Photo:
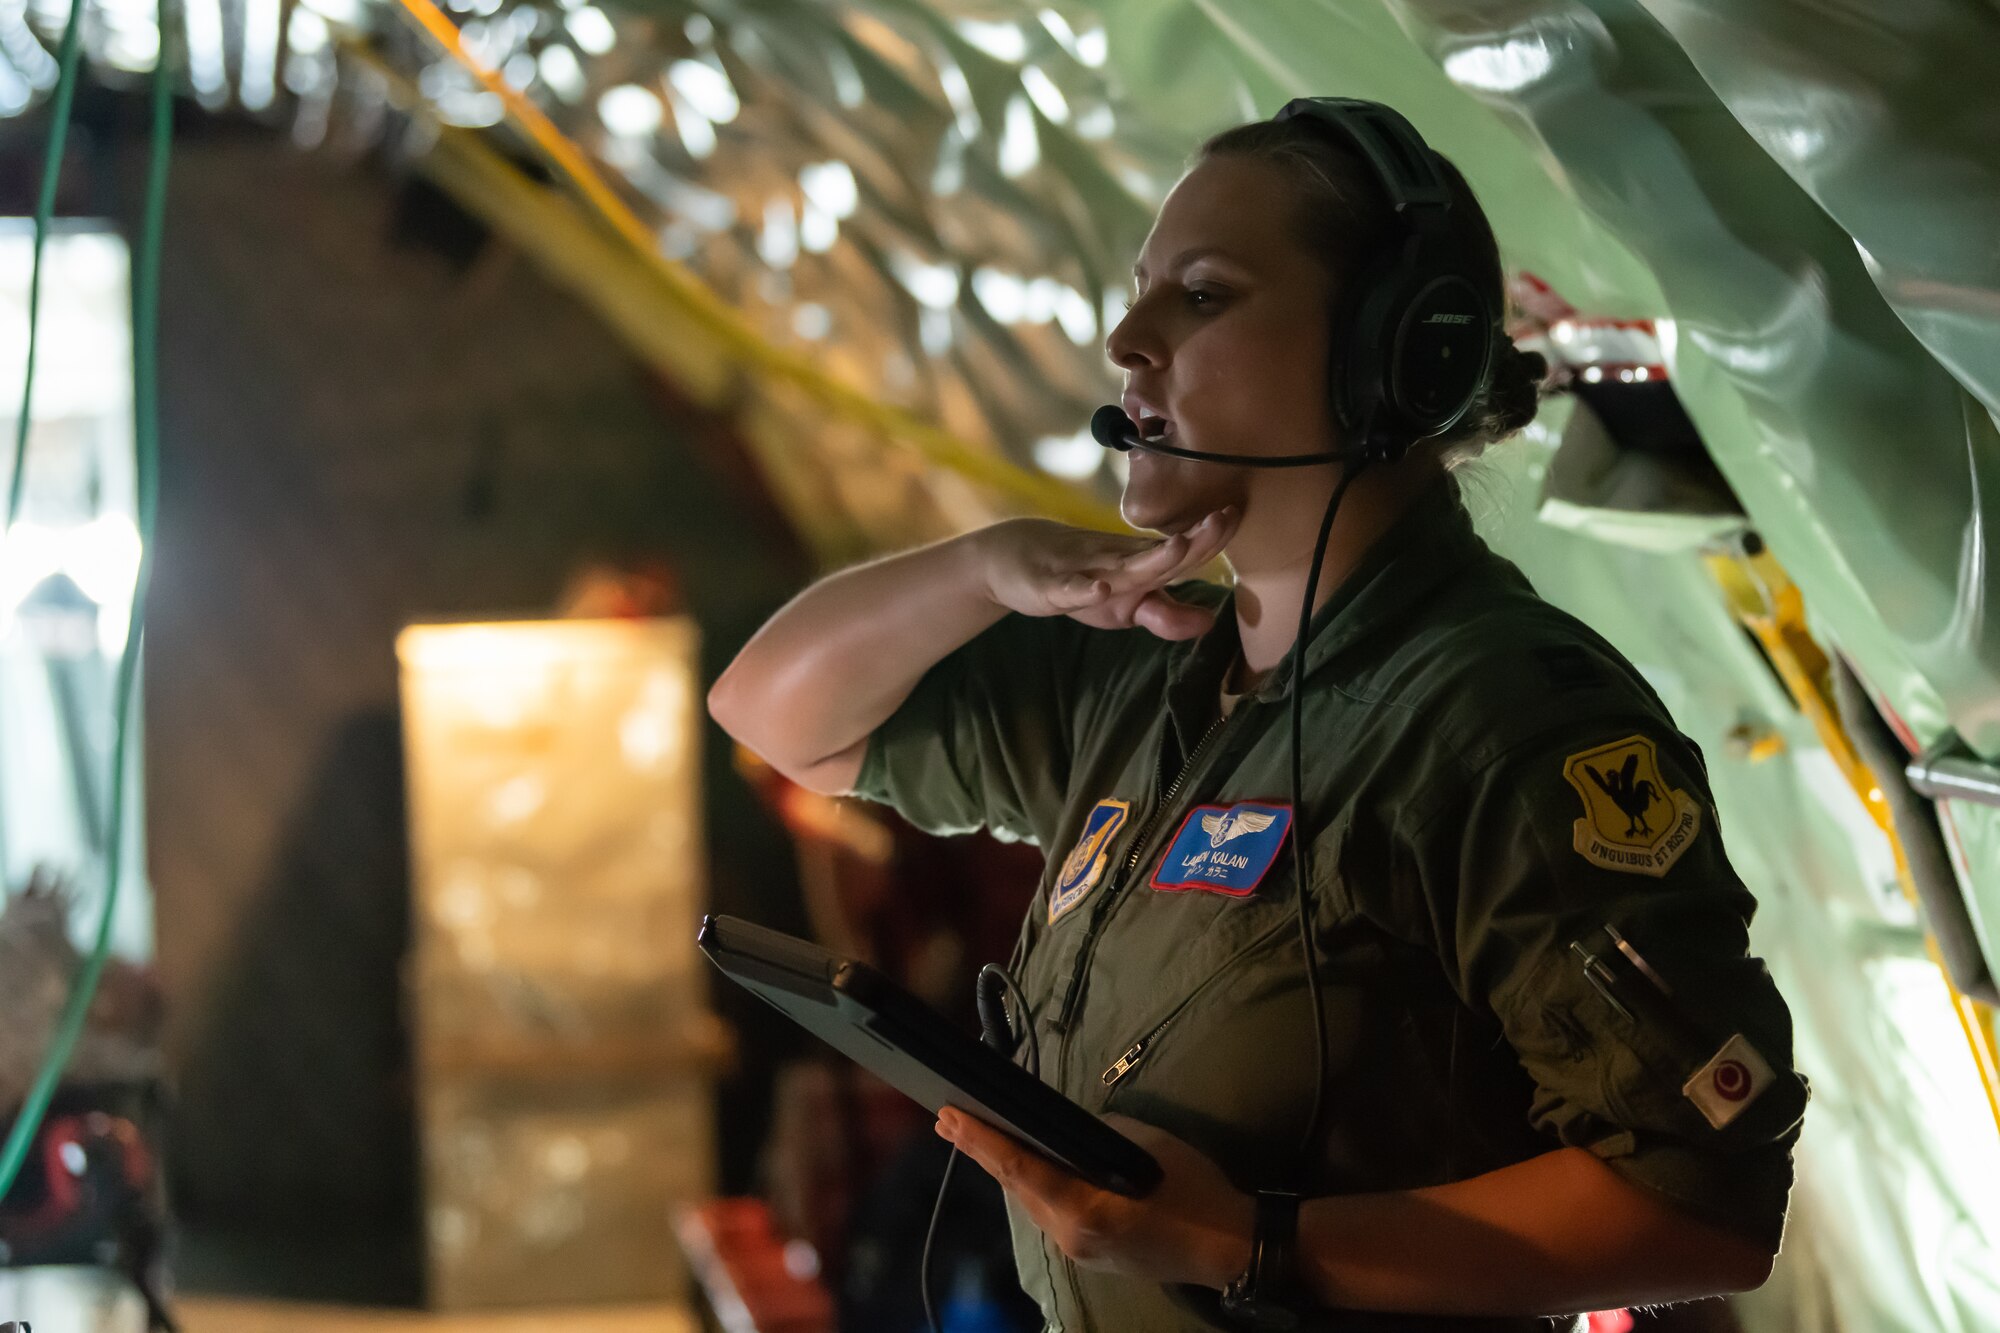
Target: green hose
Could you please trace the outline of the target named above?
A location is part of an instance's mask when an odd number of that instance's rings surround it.
[[[4,531],[11,534],[19,517],[23,498],[32,395],[37,359],[37,340],[44,241],[51,221],[72,110],[79,65],[81,17],[85,0],[73,0],[60,47],[59,75],[51,112],[52,120],[36,207],[29,303],[29,335],[21,410],[18,420]]]
[[[136,495],[142,550],[130,607],[127,634],[116,678],[110,812],[107,827],[106,888],[93,946],[72,985],[51,1046],[0,1151],[0,1201],[10,1192],[81,1033],[107,958],[121,873],[130,715],[144,630],[144,608],[151,569],[158,472],[158,317],[161,247],[172,130],[172,37],[167,0],[158,0],[160,45],[152,89],[149,163],[133,298]],[[29,308],[30,327],[23,394],[4,529],[12,532],[22,501],[36,351],[43,244],[51,220],[78,70],[80,20],[85,0],[73,0],[60,51],[60,73],[52,110],[53,119],[36,212]]]

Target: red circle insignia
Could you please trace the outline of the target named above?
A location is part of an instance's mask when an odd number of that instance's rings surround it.
[[[1712,1077],[1712,1082],[1715,1092],[1724,1099],[1733,1102],[1743,1101],[1749,1094],[1754,1080],[1746,1066],[1739,1061],[1727,1060],[1717,1066]]]

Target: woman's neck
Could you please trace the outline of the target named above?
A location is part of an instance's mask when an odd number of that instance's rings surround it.
[[[1311,549],[1330,492],[1322,493],[1310,524],[1300,526],[1296,504],[1282,533],[1257,532],[1251,525],[1256,506],[1246,507],[1245,526],[1231,543],[1230,559],[1236,573],[1235,604],[1240,647],[1238,658],[1225,676],[1224,689],[1236,694],[1259,686],[1289,651],[1297,636],[1299,611],[1311,563]],[[1314,595],[1314,613],[1323,608],[1376,543],[1439,475],[1435,463],[1412,461],[1364,474],[1349,487],[1330,533]]]

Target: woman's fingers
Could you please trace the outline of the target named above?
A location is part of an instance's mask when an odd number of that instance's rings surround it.
[[[1162,586],[1192,575],[1208,564],[1223,548],[1235,531],[1237,512],[1231,507],[1212,513],[1188,532],[1188,544],[1180,561],[1161,581]]]
[[[1077,586],[1088,587],[1094,583],[1100,590],[1098,600],[1113,599],[1159,585],[1179,563],[1182,552],[1181,546],[1163,546],[1161,555],[1148,554],[1148,559],[1128,564],[1117,563],[1107,566],[1092,568],[1070,578],[1082,580]]]
[[[1142,623],[1137,614],[1157,590],[1195,573],[1213,559],[1234,532],[1237,514],[1233,506],[1214,512],[1183,532],[1154,540],[1139,549],[1119,549],[1098,553],[1089,567],[1060,576],[1047,593],[1052,609],[1079,617],[1095,627],[1128,628],[1140,623],[1167,638],[1191,637],[1213,620],[1205,613],[1165,599],[1161,613]]]
[[[1178,577],[1189,566],[1192,556],[1196,565],[1205,561],[1215,548],[1213,542],[1218,525],[1212,516],[1191,529],[1158,540],[1150,549],[1125,556],[1112,568],[1096,571],[1108,583],[1113,594],[1161,585]]]
[[[1059,613],[1069,613],[1100,603],[1109,593],[1110,589],[1104,581],[1089,572],[1077,572],[1061,578],[1045,592],[1050,607]]]
[[[1234,530],[1235,517],[1232,509],[1213,512],[1196,525],[1161,542],[1154,552],[1146,552],[1146,558],[1133,560],[1122,570],[1107,578],[1113,594],[1162,587],[1189,576],[1203,567],[1220,551]]]
[[[1173,567],[1184,553],[1188,543],[1186,535],[1176,535],[1156,540],[1146,549],[1126,554],[1119,559],[1114,567],[1116,573],[1127,578],[1143,578],[1156,576],[1160,570]]]
[[[1180,640],[1195,638],[1206,632],[1214,624],[1215,614],[1211,610],[1179,602],[1164,591],[1154,590],[1144,595],[1132,613],[1131,622],[1163,639]]]

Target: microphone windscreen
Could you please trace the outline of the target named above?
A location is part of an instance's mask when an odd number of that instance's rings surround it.
[[[1090,428],[1093,436],[1100,445],[1121,451],[1128,451],[1132,448],[1131,437],[1138,435],[1137,426],[1121,407],[1115,404],[1107,404],[1096,410],[1093,415]]]

